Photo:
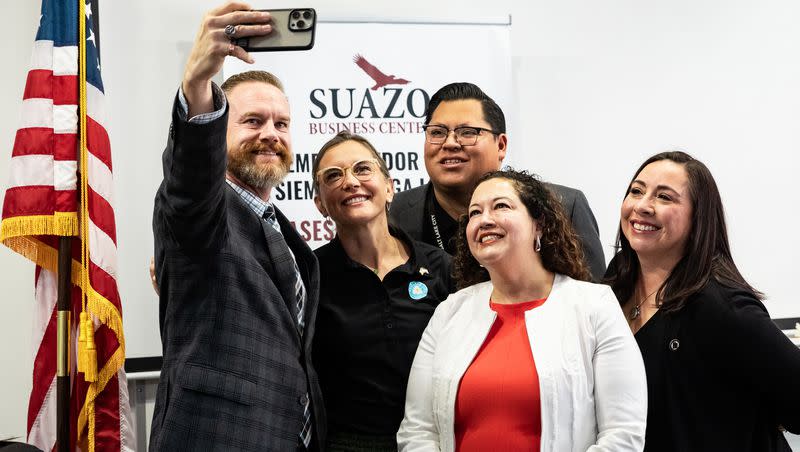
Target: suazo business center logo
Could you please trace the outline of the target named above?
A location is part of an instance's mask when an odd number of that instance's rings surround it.
[[[353,70],[370,85],[360,88],[352,87],[312,88],[308,94],[308,112],[310,119],[307,126],[309,135],[324,135],[326,140],[344,129],[363,136],[371,140],[385,160],[393,176],[396,191],[402,191],[424,184],[426,179],[418,176],[402,177],[403,172],[415,174],[424,169],[420,154],[425,110],[430,97],[424,89],[413,87],[411,80],[392,74],[388,75],[358,53],[353,59]],[[299,180],[286,180],[276,188],[274,195],[278,201],[313,199],[313,188],[309,177]],[[413,134],[415,143],[411,149],[397,149],[396,145],[389,149],[382,149],[380,138]],[[295,160],[291,172],[309,174],[316,152],[310,153],[295,153]]]
[[[408,86],[411,82],[407,79],[385,74],[361,55],[356,55],[352,61],[375,83],[370,88],[316,88],[310,91],[309,96],[310,107],[309,114],[312,119],[308,125],[308,133],[312,135],[321,134],[334,134],[346,129],[354,133],[366,136],[372,134],[419,134],[423,132],[422,123],[429,96],[425,90]]]

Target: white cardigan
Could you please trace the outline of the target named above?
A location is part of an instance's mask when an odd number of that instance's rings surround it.
[[[541,452],[638,451],[643,450],[647,410],[647,393],[645,372],[640,352],[614,295],[608,286],[577,281],[562,275],[556,275],[551,293],[543,305],[526,312],[525,319],[532,352],[539,378],[542,420]],[[452,295],[437,308],[422,336],[409,377],[404,417],[397,435],[399,451],[451,451],[455,450],[454,419],[455,403],[460,381],[488,334],[496,316],[489,306],[492,283],[486,282],[464,289]]]

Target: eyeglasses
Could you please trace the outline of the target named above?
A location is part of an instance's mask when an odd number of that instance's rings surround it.
[[[328,167],[318,171],[319,178],[319,182],[329,188],[337,188],[342,185],[346,177],[345,175],[348,170],[360,181],[363,182],[370,180],[380,169],[377,160],[373,159],[367,159],[358,161],[347,167],[342,168],[334,166]]]
[[[451,130],[455,135],[456,142],[462,146],[468,146],[475,145],[480,134],[485,131],[495,135],[499,134],[492,130],[480,127],[462,126]],[[423,128],[425,132],[428,143],[433,144],[443,144],[447,139],[451,131],[449,128],[437,125],[424,125]]]

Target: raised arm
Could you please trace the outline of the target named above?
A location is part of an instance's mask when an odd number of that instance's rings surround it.
[[[232,56],[248,63],[253,63],[252,57],[240,47],[233,44],[231,38],[235,36],[236,38],[265,35],[271,32],[270,15],[266,12],[252,11],[249,4],[233,1],[210,11],[204,16],[184,70],[184,76],[181,87],[187,101],[189,118],[214,111],[211,80],[221,69],[226,56]],[[225,29],[231,26],[233,35],[226,34]]]
[[[249,11],[250,6],[240,2],[230,2],[207,13],[202,20],[185,68],[183,80],[174,104],[167,146],[163,156],[164,181],[158,193],[154,221],[164,221],[161,227],[179,243],[186,243],[195,249],[209,248],[216,241],[215,233],[223,229],[216,227],[223,218],[226,161],[227,102],[221,89],[212,84],[211,80],[221,68],[226,56],[231,55],[248,62],[253,61],[244,50],[234,45],[225,30],[228,26],[236,37],[268,34],[271,30],[269,13]]]

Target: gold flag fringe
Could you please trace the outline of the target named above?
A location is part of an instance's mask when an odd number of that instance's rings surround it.
[[[45,235],[68,236],[75,236],[79,235],[79,224],[76,212],[57,212],[52,215],[22,216],[3,219],[0,228],[0,241],[5,241],[12,238],[23,236],[36,236]]]
[[[103,368],[98,373],[98,377],[97,381],[91,384],[87,391],[87,395],[78,417],[78,432],[82,432],[87,425],[87,421],[94,417],[94,401],[97,397],[105,388],[111,378],[116,378],[118,370],[124,365],[125,356],[124,351],[121,346],[115,352]],[[93,439],[94,424],[92,421],[89,425],[89,433]]]

